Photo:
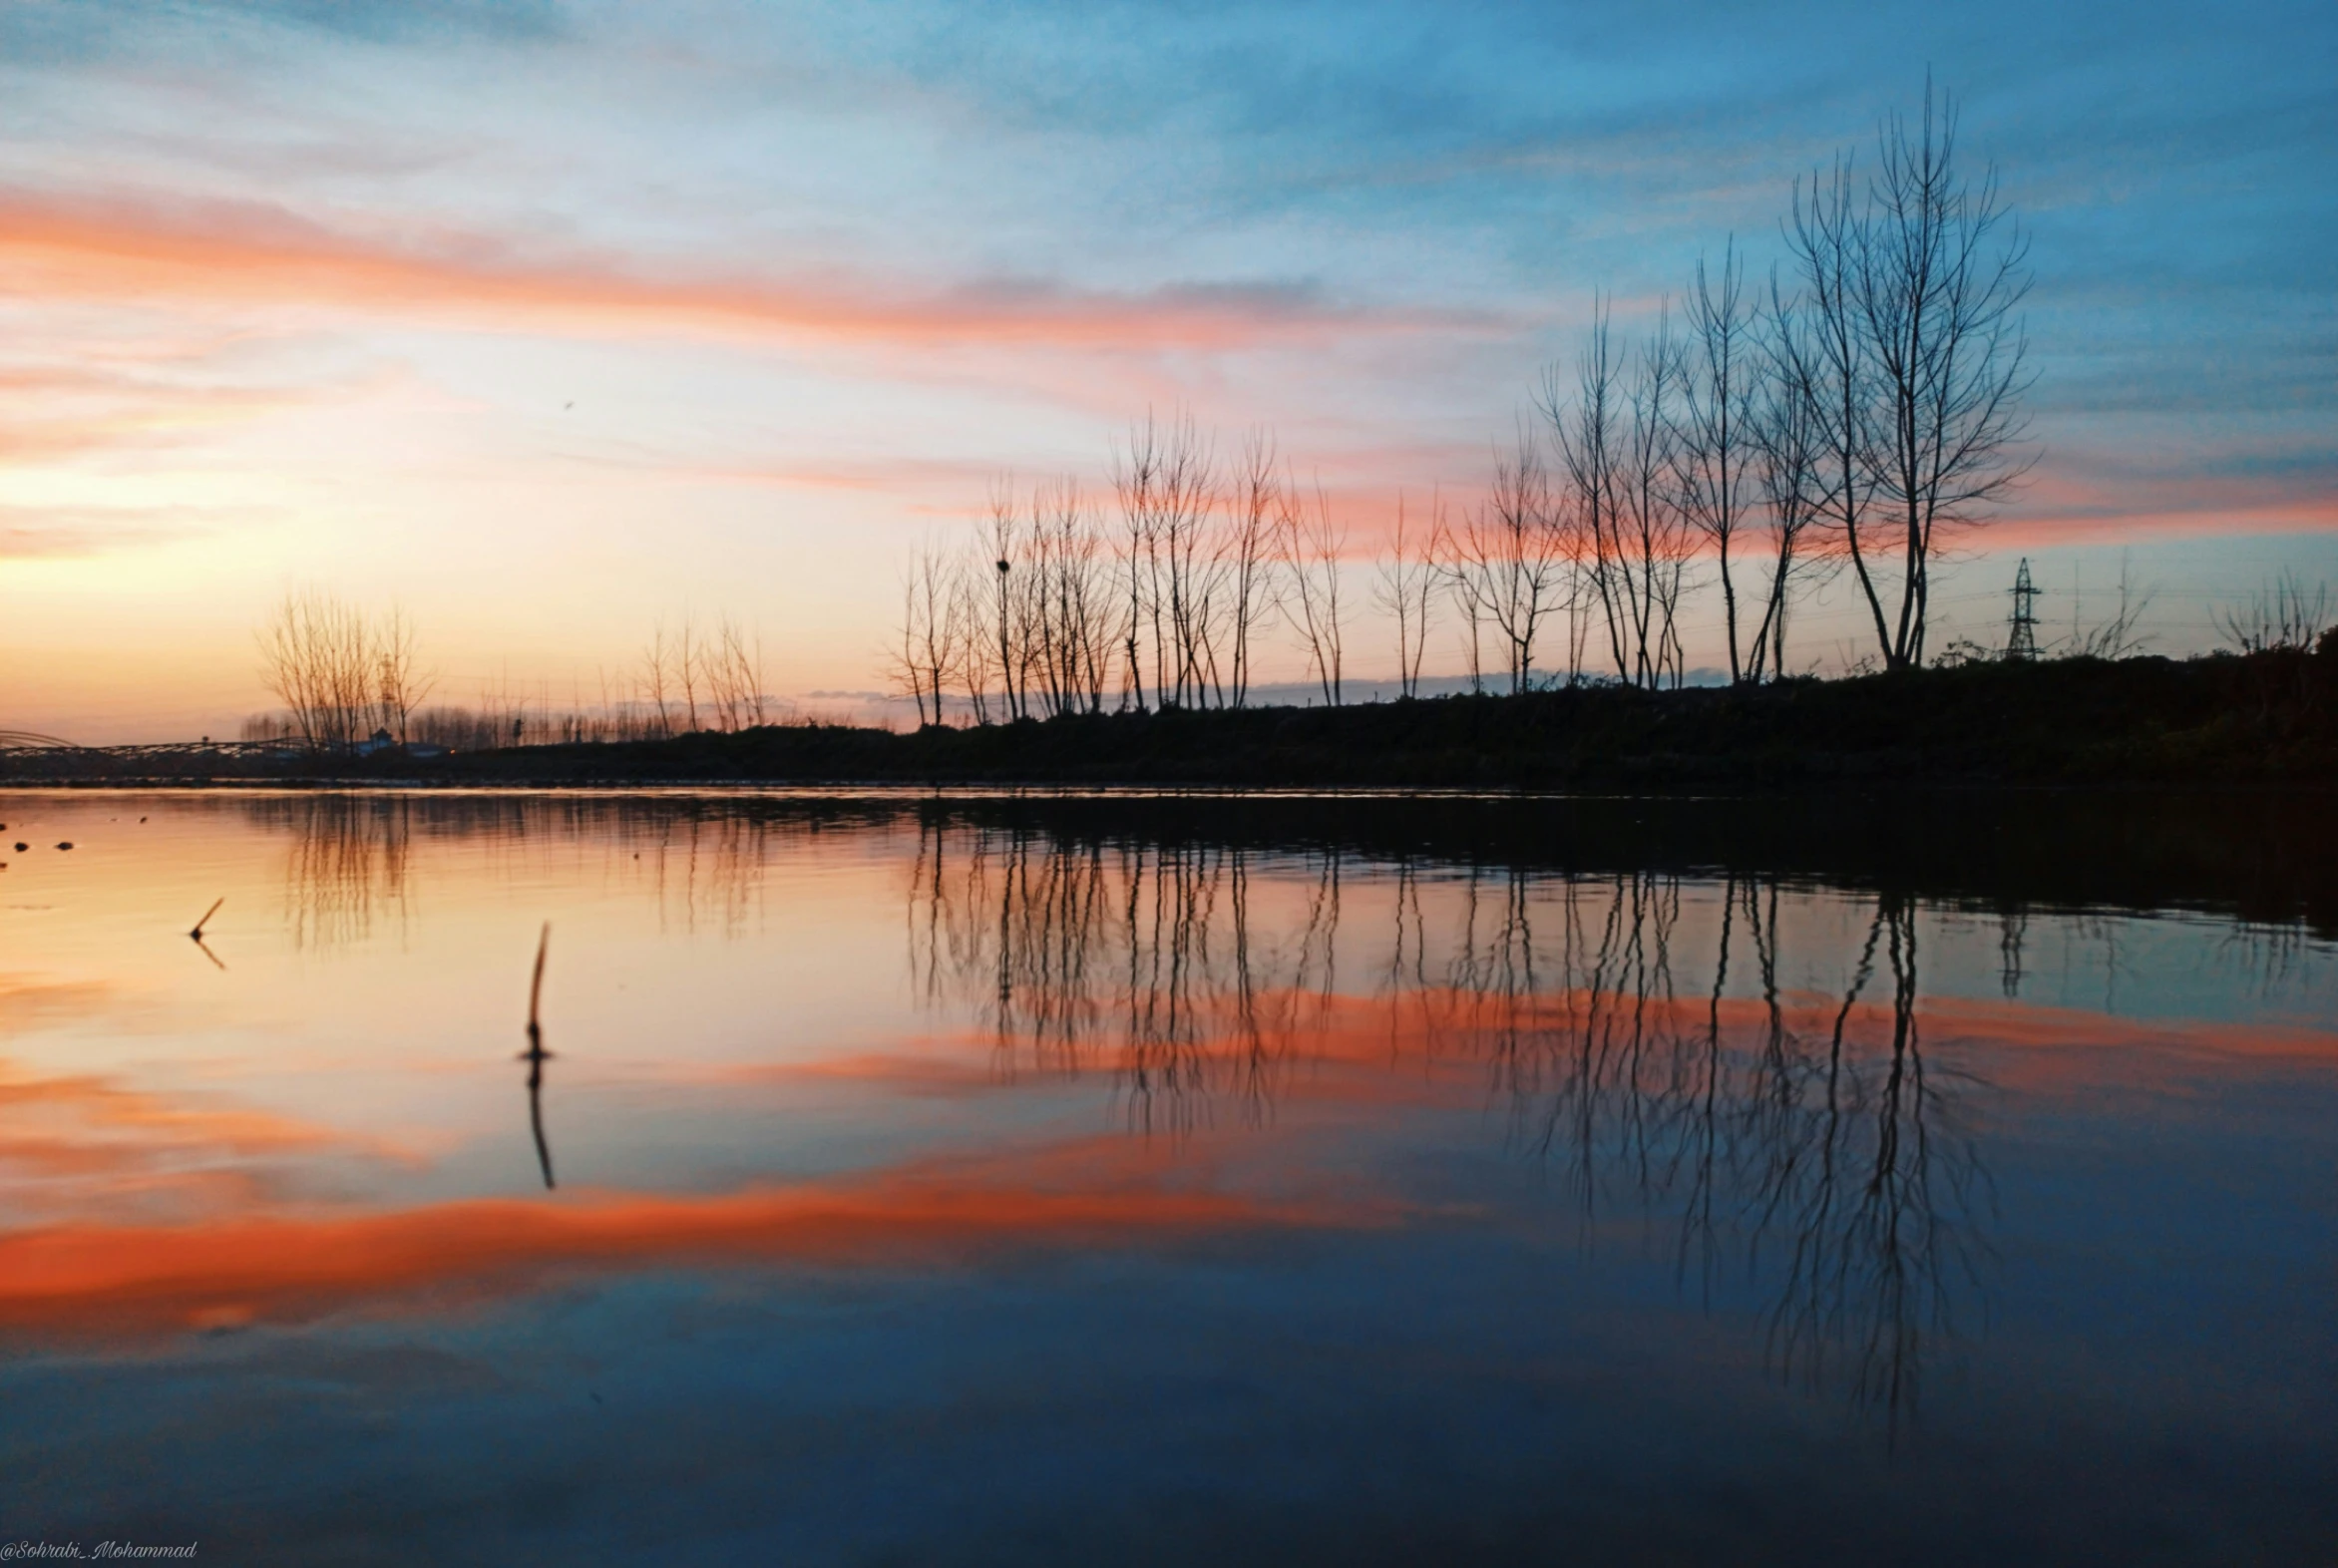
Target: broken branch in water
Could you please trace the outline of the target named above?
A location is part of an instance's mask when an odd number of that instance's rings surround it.
[[[543,927],[533,973],[527,1030],[532,1043],[540,1040],[539,1008],[549,941],[550,924],[548,920]]]
[[[209,920],[224,903],[223,895],[210,906],[188,934],[191,939],[199,943],[205,926]]]

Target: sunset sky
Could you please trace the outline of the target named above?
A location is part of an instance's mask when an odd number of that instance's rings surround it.
[[[1731,234],[1765,268],[1794,178],[1919,101],[1927,67],[1962,99],[1967,153],[1994,160],[2033,239],[2036,476],[1935,590],[1953,635],[1998,636],[2015,556],[2034,558],[2050,631],[2107,604],[2122,564],[2159,593],[2144,625],[2164,652],[2209,646],[2211,610],[2285,570],[2338,587],[2338,19],[2331,5],[1229,6],[1042,5],[84,4],[26,0],[0,6],[0,725],[94,741],[219,734],[263,706],[251,628],[290,587],[410,609],[450,702],[498,682],[591,699],[630,668],[655,619],[730,614],[761,629],[774,688],[816,707],[876,688],[901,560],[919,540],[968,529],[1000,475],[1104,474],[1114,437],[1147,408],[1186,407],[1228,444],[1260,422],[1351,518],[1361,559],[1398,495],[1467,494],[1603,291],[1636,323]],[[1839,588],[1798,621],[1793,662],[1835,666],[1852,625]],[[1349,659],[1366,677],[1393,665],[1365,620]]]

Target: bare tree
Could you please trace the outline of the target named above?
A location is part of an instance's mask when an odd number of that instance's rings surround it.
[[[1485,608],[1482,597],[1484,586],[1481,576],[1470,568],[1469,556],[1460,539],[1461,530],[1453,527],[1440,498],[1432,498],[1432,530],[1429,551],[1437,580],[1444,585],[1462,623],[1462,643],[1472,695],[1484,694],[1483,631]]]
[[[1416,697],[1438,578],[1433,536],[1424,539],[1418,531],[1408,533],[1405,500],[1398,494],[1396,525],[1389,555],[1378,563],[1374,601],[1393,618],[1397,634],[1399,688],[1404,698]]]
[[[917,704],[918,727],[943,722],[943,681],[957,666],[957,623],[950,613],[950,563],[930,540],[919,547],[900,583],[900,645],[893,656],[893,673]]]
[[[1189,414],[1180,413],[1163,422],[1150,413],[1130,430],[1127,447],[1114,461],[1113,481],[1122,521],[1122,566],[1128,597],[1127,676],[1137,707],[1146,705],[1140,658],[1150,644],[1155,704],[1189,705],[1207,700],[1213,656],[1213,600],[1224,567],[1221,553],[1211,548],[1207,530],[1217,503],[1215,469],[1210,451]]]
[[[2069,656],[2118,660],[2136,656],[2152,638],[2139,630],[2141,621],[2156,595],[2156,588],[2147,587],[2138,592],[2131,585],[2129,554],[2122,552],[2117,607],[2111,618],[2083,631],[2076,626],[2067,647]],[[2311,636],[2301,639],[2299,646],[2311,645]]]
[[[2331,623],[2329,588],[2325,583],[2309,589],[2302,580],[2285,568],[2273,584],[2239,603],[2223,606],[2211,612],[2215,625],[2236,651],[2247,654],[2286,649],[2305,650],[2316,646]]]
[[[702,665],[705,651],[702,640],[697,635],[693,615],[686,611],[682,619],[674,662],[674,674],[681,688],[686,733],[697,733],[701,728],[697,698],[704,683]]]
[[[1143,425],[1133,427],[1128,450],[1115,458],[1111,476],[1121,524],[1115,543],[1115,572],[1124,600],[1121,630],[1123,649],[1123,701],[1141,710],[1147,707],[1142,650],[1148,625],[1152,631],[1156,677],[1165,657],[1160,631],[1158,509],[1156,494],[1160,481],[1158,434],[1150,414]]]
[[[921,606],[918,586],[919,560],[915,557],[902,579],[903,607],[895,632],[899,642],[887,653],[889,672],[897,692],[905,691],[912,696],[921,730],[929,724],[928,681],[927,670],[921,658]]]
[[[1563,602],[1565,567],[1562,536],[1553,521],[1553,498],[1534,432],[1521,427],[1511,452],[1496,455],[1495,480],[1484,503],[1446,531],[1445,570],[1459,579],[1456,594],[1472,614],[1491,622],[1502,638],[1509,691],[1516,694],[1531,688],[1534,656],[1544,619]]]
[[[1343,647],[1344,623],[1341,599],[1341,559],[1346,543],[1346,527],[1336,522],[1320,483],[1316,486],[1313,507],[1304,504],[1287,477],[1281,489],[1278,512],[1279,554],[1289,590],[1282,601],[1285,614],[1302,640],[1312,670],[1328,705],[1339,706],[1343,700]]]
[[[640,675],[640,691],[643,704],[654,712],[656,732],[661,738],[673,734],[673,716],[670,704],[674,680],[673,653],[661,619],[654,624],[651,639],[643,651]]]
[[[772,698],[768,697],[763,638],[758,624],[749,643],[741,647],[742,656],[747,665],[749,677],[748,719],[751,724],[760,728],[774,717]]]
[[[1767,534],[1768,579],[1760,617],[1748,652],[1750,679],[1785,675],[1785,641],[1792,590],[1798,576],[1808,573],[1810,563],[1802,550],[1804,536],[1825,512],[1829,469],[1823,361],[1800,301],[1784,294],[1773,271],[1768,304],[1760,324],[1761,353],[1751,427],[1756,480]]]
[[[309,589],[289,593],[258,633],[264,684],[284,703],[296,736],[311,751],[346,750],[358,737],[375,712],[380,693],[379,650],[361,609],[319,590]]]
[[[1740,654],[1739,605],[1730,556],[1754,499],[1749,469],[1755,449],[1749,414],[1755,380],[1754,312],[1744,291],[1742,266],[1732,243],[1726,247],[1717,283],[1700,257],[1688,302],[1690,361],[1682,381],[1679,467],[1681,507],[1686,521],[1715,551],[1724,602],[1725,635],[1733,684],[1747,678]]]
[[[1011,481],[1001,481],[994,487],[981,538],[983,553],[989,565],[989,618],[995,639],[996,671],[1001,685],[1000,698],[1006,720],[1023,716],[1022,683],[1025,662],[1018,654],[1015,635],[1017,624],[1015,594],[1021,584],[1014,579],[1015,560],[1021,548],[1020,521]]]
[[[1619,587],[1632,662],[1618,673],[1625,681],[1654,689],[1669,670],[1678,685],[1683,670],[1676,622],[1689,551],[1688,526],[1678,493],[1679,445],[1678,404],[1683,376],[1682,356],[1670,330],[1669,313],[1661,313],[1656,330],[1637,356],[1629,393],[1616,516],[1620,544],[1609,577]]]
[[[999,643],[990,616],[995,580],[994,565],[977,553],[962,562],[950,585],[948,644],[958,653],[956,675],[976,725],[986,725],[992,721],[992,682],[996,678]]]
[[[1169,672],[1156,676],[1156,684],[1169,686],[1169,699],[1181,705],[1205,705],[1214,684],[1223,702],[1222,682],[1215,680],[1214,623],[1223,606],[1224,560],[1208,533],[1218,502],[1214,463],[1209,447],[1197,434],[1189,415],[1172,424],[1165,441],[1156,501],[1160,513],[1157,532],[1162,545],[1173,662]]]
[[[1865,228],[1858,207],[1852,161],[1845,155],[1836,159],[1824,183],[1813,173],[1807,195],[1797,180],[1786,237],[1802,287],[1801,298],[1808,328],[1802,365],[1821,452],[1823,482],[1816,491],[1819,517],[1849,565],[1871,614],[1878,643],[1887,653],[1892,642],[1873,572],[1874,545],[1865,536],[1876,467],[1873,454],[1878,438],[1872,389],[1877,379],[1858,301]]]
[[[1280,602],[1277,578],[1277,521],[1281,514],[1283,491],[1272,434],[1260,427],[1246,439],[1232,480],[1228,522],[1220,553],[1226,577],[1228,596],[1227,627],[1231,651],[1227,697],[1233,707],[1245,706],[1254,675],[1253,637],[1259,626],[1274,614]]]
[[[710,639],[701,647],[701,671],[716,729],[732,733],[760,721],[763,707],[760,661],[753,643],[731,615],[722,614]]]
[[[1910,668],[1924,659],[1930,570],[1956,526],[1976,523],[2015,487],[2035,459],[2021,450],[2027,424],[2019,403],[2032,381],[2019,306],[2030,285],[2026,242],[2003,199],[1993,165],[1973,184],[1956,169],[1957,110],[1927,82],[1921,116],[1914,126],[1895,114],[1880,129],[1878,171],[1860,190],[1846,156],[1805,195],[1798,182],[1787,235],[1813,322],[1830,477],[1826,509],[1868,606],[1885,668]],[[1886,610],[1886,571],[1897,574],[1897,605]]]
[[[2019,306],[2028,291],[2027,243],[2003,201],[1994,165],[1986,166],[1977,187],[1955,170],[1957,107],[1944,93],[1937,111],[1928,78],[1920,123],[1914,128],[1895,115],[1881,132],[1878,174],[1871,184],[1859,257],[1857,298],[1878,374],[1884,441],[1878,446],[1878,496],[1887,499],[1903,537],[1901,601],[1886,659],[1890,668],[1922,663],[1928,612],[1929,570],[1945,527],[1975,522],[1981,509],[2005,497],[2035,460],[2016,451],[2027,429],[2019,400],[2032,382]]]
[[[1099,711],[1112,653],[1113,629],[1109,619],[1110,587],[1102,564],[1103,544],[1075,479],[1066,478],[1034,489],[1023,539],[1025,566],[1020,602],[1028,649],[1027,660],[1035,671],[1041,706],[1054,715]]]
[[[1633,600],[1624,578],[1623,495],[1626,470],[1622,370],[1613,342],[1608,308],[1604,300],[1596,302],[1586,341],[1577,358],[1573,388],[1569,389],[1555,366],[1545,373],[1541,407],[1555,434],[1569,494],[1569,524],[1577,567],[1575,588],[1578,598],[1586,588],[1598,605],[1618,679],[1634,679],[1628,646]]]

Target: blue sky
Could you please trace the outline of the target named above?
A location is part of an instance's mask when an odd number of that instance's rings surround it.
[[[2206,645],[2209,608],[2282,569],[2338,580],[2338,17],[2327,7],[1921,7],[63,5],[0,5],[0,656],[20,724],[94,738],[221,725],[260,705],[247,628],[293,583],[410,605],[457,700],[488,679],[584,686],[630,660],[655,617],[729,612],[764,627],[788,690],[873,687],[900,557],[917,539],[970,526],[998,474],[1103,473],[1113,436],[1146,407],[1185,406],[1229,438],[1264,422],[1369,534],[1398,492],[1466,494],[1601,292],[1634,322],[1731,236],[1766,265],[1793,179],[1919,102],[1927,69],[1961,100],[1967,154],[1994,161],[2033,240],[2036,477],[1942,584],[1953,634],[1997,620],[2014,552],[2039,558],[2042,582],[2151,581],[2159,647]],[[1836,589],[1808,609],[1806,659],[1826,663],[1852,623]]]

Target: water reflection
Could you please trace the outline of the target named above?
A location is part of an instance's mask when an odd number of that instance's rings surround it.
[[[1716,803],[380,795],[220,795],[143,803],[40,797],[6,811],[82,848],[9,869],[0,1085],[0,1513],[62,1535],[61,1496],[99,1498],[106,1530],[261,1542],[332,1530],[349,1557],[434,1522],[457,1557],[482,1517],[527,1518],[513,1556],[590,1556],[616,1511],[788,1561],[1110,1557],[1140,1520],[1176,1561],[1252,1538],[1265,1558],[1424,1556],[1463,1536],[1511,1555],[1814,1560],[1854,1536],[1890,1560],[2178,1555],[2302,1561],[2338,1528],[2330,1512],[2329,1128],[2338,1124],[2338,911],[2324,859],[2257,854],[2271,811],[2164,822],[2136,801],[2098,803],[2068,857],[2039,856],[2037,832],[2077,806],[1943,807],[1972,833],[1894,841],[1854,810]],[[219,898],[225,973],[193,971],[174,944]],[[947,1497],[948,1517],[882,1502]]]
[[[1034,834],[931,827],[921,834],[910,902],[911,973],[930,1000],[973,1003],[994,1041],[997,1071],[1008,1079],[1024,1069],[1076,1075],[1108,1052],[1129,1125],[1142,1132],[1189,1133],[1208,1123],[1216,1102],[1228,1099],[1253,1126],[1271,1119],[1276,1075],[1299,1038],[1320,1026],[1336,995],[1335,936],[1339,919],[1338,860],[1326,856],[1308,893],[1296,933],[1254,939],[1249,901],[1250,852],[1226,846],[1111,844]]]
[[[257,798],[247,804],[253,818],[282,836],[284,843],[284,911],[291,942],[296,950],[342,948],[371,937],[378,918],[403,926],[410,914],[408,872],[415,816],[414,802],[403,796],[317,793]]]
[[[764,911],[771,871],[792,846],[840,832],[865,833],[900,810],[888,803],[813,803],[663,796],[419,795],[384,792],[256,794],[234,803],[247,820],[284,844],[283,905],[286,923],[296,949],[342,949],[371,938],[379,921],[403,932],[415,914],[416,884],[412,871],[418,846],[460,844],[479,859],[478,870],[492,877],[590,875],[613,887],[653,899],[661,932],[737,937],[752,929]]]
[[[1849,973],[1831,1001],[1783,988],[1780,879],[1728,875],[1709,883],[1660,872],[1557,877],[1498,867],[1366,870],[1378,933],[1343,931],[1344,896],[1361,874],[1337,855],[1277,857],[1210,843],[1153,844],[939,824],[922,834],[909,903],[910,967],[928,1000],[980,1015],[1000,1077],[1109,1071],[1131,1129],[1183,1138],[1230,1105],[1245,1126],[1267,1125],[1294,1078],[1322,1061],[1360,1054],[1359,1011],[1390,1074],[1457,1057],[1477,1062],[1512,1146],[1563,1171],[1588,1239],[1610,1205],[1667,1220],[1680,1281],[1706,1302],[1731,1268],[1765,1291],[1768,1353],[1779,1374],[1818,1385],[1837,1372],[1854,1397],[1896,1420],[1916,1405],[1928,1352],[1984,1311],[1989,1184],[1962,1100],[1982,1087],[1969,1072],[1927,1058],[1919,1020],[1919,903],[1894,889],[1867,900]],[[1341,992],[1342,956],[1381,942],[1370,1010]],[[1261,921],[1253,888],[1263,864],[1271,873],[1273,916]],[[1805,968],[1824,969],[1832,946],[1813,928]]]

